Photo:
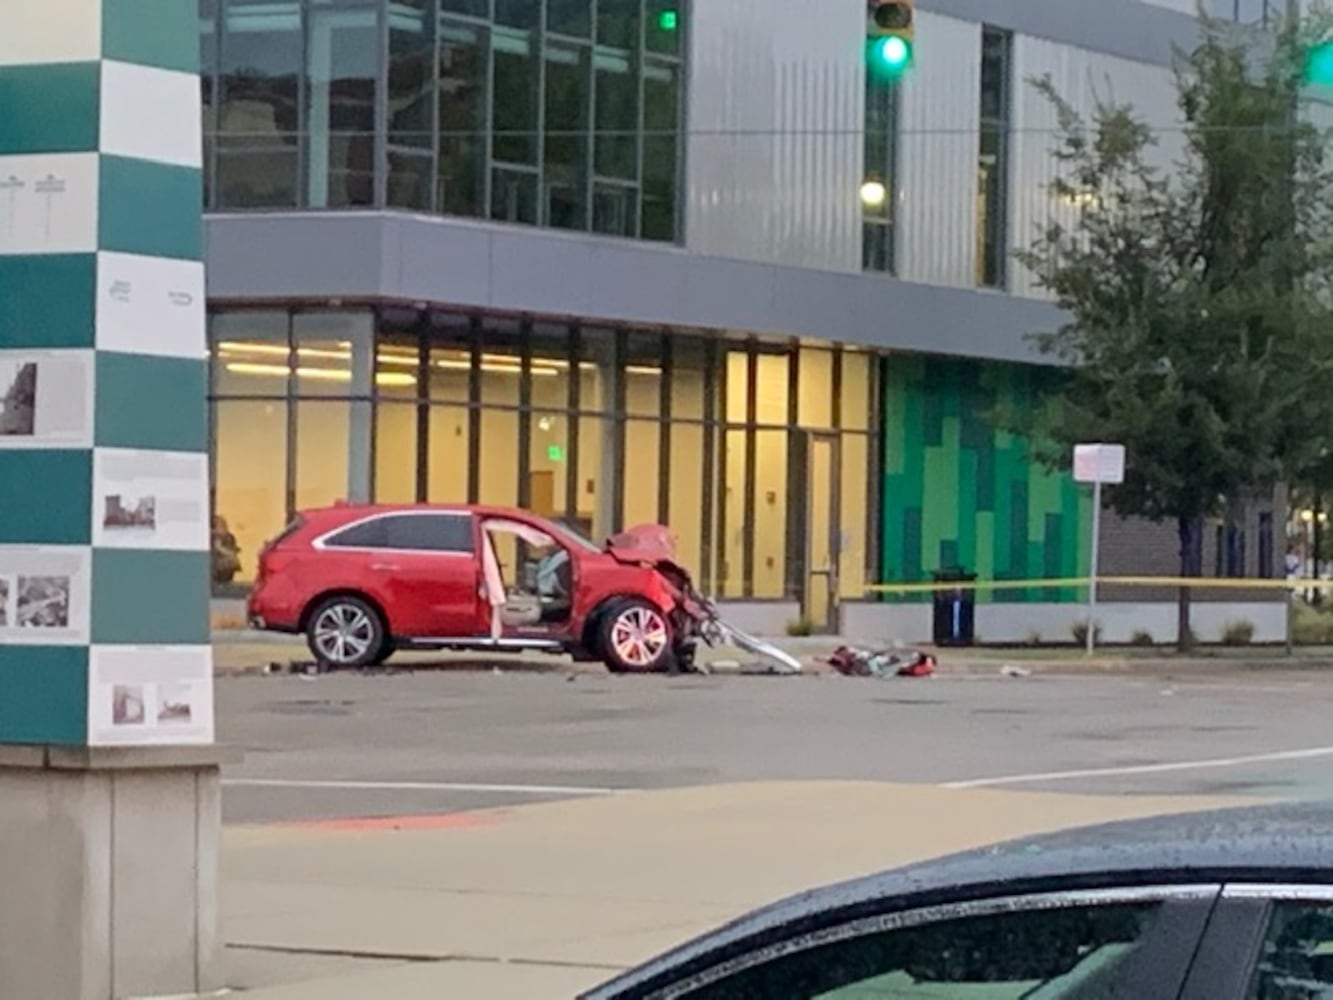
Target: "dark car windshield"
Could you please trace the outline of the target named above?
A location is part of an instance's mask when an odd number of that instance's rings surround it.
[[[587,551],[600,553],[603,549],[593,542],[579,530],[565,522],[552,520],[548,522],[555,532],[561,539]]]

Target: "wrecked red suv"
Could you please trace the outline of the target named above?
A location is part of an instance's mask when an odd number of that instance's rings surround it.
[[[612,672],[691,670],[697,642],[713,617],[707,603],[695,592],[688,573],[676,563],[672,538],[662,526],[634,527],[599,547],[567,526],[518,510],[484,506],[338,506],[302,512],[260,555],[258,577],[246,608],[251,625],[259,629],[305,635],[315,660],[324,668],[354,668],[377,665],[402,648],[501,651],[540,650],[604,662]]]

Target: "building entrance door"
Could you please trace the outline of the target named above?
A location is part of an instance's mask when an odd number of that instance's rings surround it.
[[[838,572],[841,531],[839,522],[840,502],[839,496],[840,468],[839,438],[830,434],[808,433],[806,443],[806,466],[804,615],[817,631],[836,631],[839,584]]]

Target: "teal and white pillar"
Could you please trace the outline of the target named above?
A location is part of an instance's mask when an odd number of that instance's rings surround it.
[[[195,0],[27,0],[5,4],[0,17],[0,844],[0,994],[66,1000],[196,994],[218,987],[216,885],[220,818],[209,623],[209,493],[197,5]]]

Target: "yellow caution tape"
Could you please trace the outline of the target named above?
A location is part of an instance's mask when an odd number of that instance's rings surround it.
[[[1295,579],[1257,579],[1198,577],[1099,576],[1097,582],[1099,588],[1112,586],[1188,588],[1198,590],[1214,589],[1333,590],[1333,580]],[[927,593],[950,590],[997,590],[1087,588],[1092,581],[1086,577],[1021,580],[949,581],[922,583],[890,583],[866,585],[865,592],[895,594]]]

